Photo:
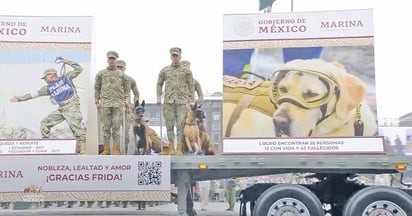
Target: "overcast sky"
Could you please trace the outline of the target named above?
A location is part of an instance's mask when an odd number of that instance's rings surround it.
[[[106,66],[106,51],[113,50],[119,52],[120,58],[127,62],[127,73],[136,79],[142,99],[154,98],[156,81],[160,69],[170,63],[168,49],[177,45],[183,49],[182,57],[192,62],[192,70],[194,75],[201,83],[204,91],[211,92],[222,91],[222,14],[245,13],[259,13],[259,0],[215,0],[209,1],[187,0],[141,0],[137,1],[127,0],[108,1],[76,0],[67,1],[43,0],[14,0],[0,6],[0,15],[35,16],[94,16],[95,28],[95,69],[92,68],[92,74]],[[412,112],[411,93],[412,85],[410,59],[410,44],[411,34],[409,28],[412,15],[405,1],[349,0],[294,0],[293,8],[294,12],[357,9],[374,9],[375,36],[375,56],[378,110],[379,118],[400,116]],[[273,5],[272,12],[291,12],[291,0],[277,0]]]

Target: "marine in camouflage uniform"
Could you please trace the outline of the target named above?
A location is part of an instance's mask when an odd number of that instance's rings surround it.
[[[125,115],[125,129],[125,154],[129,153],[128,152],[128,147],[130,140],[129,132],[130,130],[130,125],[132,124],[133,120],[133,116],[131,115],[133,111],[133,107],[131,106],[126,110]],[[134,104],[137,104],[139,100],[139,92],[137,87],[136,82],[132,77],[126,74],[125,74],[130,83],[130,87],[133,93],[134,99],[133,98]],[[126,67],[126,62],[122,60],[116,60],[117,69],[125,73]],[[129,104],[131,104],[131,102],[129,99]]]
[[[185,118],[187,111],[186,105],[191,102],[193,102],[193,77],[189,68],[182,66],[180,62],[181,58],[181,49],[177,47],[174,47],[169,50],[172,62],[171,65],[164,67],[159,74],[157,84],[157,103],[161,104],[161,97],[163,94],[162,89],[164,84],[164,102],[163,113],[167,130],[167,134],[169,143],[168,154],[175,154],[174,141],[174,129],[175,123],[177,130],[177,154],[182,156],[183,152],[182,146],[183,134],[183,130]],[[166,154],[167,150],[162,153]]]
[[[123,120],[124,106],[128,107],[128,103],[130,96],[130,83],[125,74],[116,69],[116,61],[119,56],[117,52],[113,51],[109,51],[107,54],[108,67],[98,72],[95,78],[95,102],[101,118],[104,147],[102,154],[107,155],[111,154],[116,155],[120,155],[120,141],[121,127]],[[111,139],[113,143],[112,151],[110,154],[110,143]]]
[[[197,95],[197,104],[201,106],[203,102],[204,95],[200,84],[198,80],[194,79],[193,78],[194,84],[193,83],[194,91],[192,97],[192,98],[196,98],[195,96],[195,92]],[[190,62],[186,60],[182,60],[180,64],[190,69]]]
[[[67,72],[61,76],[57,76],[57,70],[53,68],[47,69],[44,73],[43,79],[47,82],[47,85],[42,87],[36,93],[29,93],[22,96],[16,96],[9,100],[15,102],[27,101],[28,100],[43,96],[50,96],[51,101],[59,106],[57,110],[49,114],[41,121],[40,126],[41,134],[43,138],[49,138],[50,134],[51,128],[59,124],[64,121],[66,121],[79,144],[78,149],[78,154],[84,154],[86,141],[85,134],[85,129],[82,124],[82,116],[80,108],[80,99],[72,80],[78,76],[84,69],[79,64],[63,58],[59,58],[62,63],[70,65],[74,70]]]

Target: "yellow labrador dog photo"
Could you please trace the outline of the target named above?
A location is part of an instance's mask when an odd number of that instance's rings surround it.
[[[223,107],[224,115],[223,120],[225,137],[269,137],[278,136],[297,137],[320,136],[353,136],[357,135],[368,136],[377,135],[377,123],[374,115],[367,104],[362,104],[367,90],[364,85],[356,76],[347,73],[344,66],[336,62],[326,62],[321,59],[302,60],[298,59],[289,62],[278,68],[269,81],[261,81],[257,83],[253,81],[224,81],[224,102]],[[269,104],[273,105],[273,113],[267,114]],[[257,88],[261,89],[256,93],[250,93]],[[259,104],[260,110],[255,108],[256,104]],[[233,88],[235,83],[238,88]],[[260,97],[259,102],[255,101]]]

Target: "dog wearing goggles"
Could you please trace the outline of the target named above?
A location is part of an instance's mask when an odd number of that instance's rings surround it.
[[[269,81],[244,81],[226,77],[229,81],[224,80],[223,129],[226,137],[296,137],[319,136],[369,136],[376,135],[377,125],[375,117],[367,104],[363,102],[366,91],[364,84],[356,77],[346,72],[344,66],[336,62],[326,62],[321,59],[302,60],[298,59],[289,62],[278,68]],[[232,83],[236,83],[236,88],[229,88]]]
[[[273,123],[276,136],[302,137],[309,136],[371,136],[376,134],[377,130],[377,124],[374,116],[367,104],[362,105],[366,91],[364,84],[356,77],[347,73],[343,65],[336,62],[329,63],[319,59],[313,59],[311,60],[295,60],[287,63],[278,69],[273,75],[271,79],[271,87],[270,98],[276,109],[273,115]]]

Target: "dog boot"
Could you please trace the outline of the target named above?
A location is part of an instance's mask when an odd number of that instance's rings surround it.
[[[115,155],[120,155],[120,144],[118,143],[114,143],[113,145],[112,154]]]
[[[104,146],[103,153],[102,151],[101,155],[110,155],[110,144],[109,143],[105,143]]]
[[[189,155],[193,155],[193,150],[189,150],[188,153]]]
[[[203,151],[199,150],[195,152],[195,155],[204,155]]]
[[[146,151],[146,155],[151,155],[151,153],[152,153],[150,149]]]

